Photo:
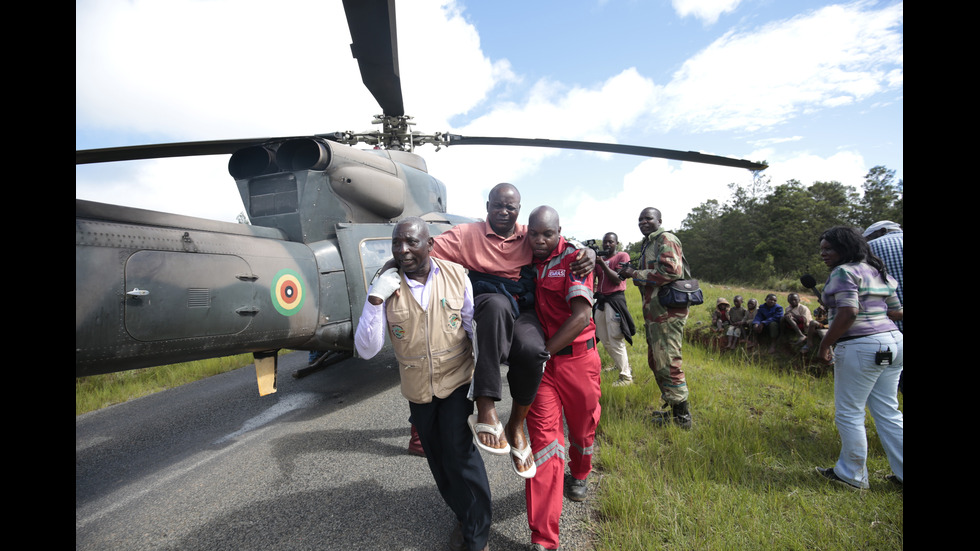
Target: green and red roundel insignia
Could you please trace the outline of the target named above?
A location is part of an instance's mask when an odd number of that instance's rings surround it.
[[[271,287],[271,295],[272,303],[278,312],[285,316],[290,316],[299,312],[303,303],[305,292],[303,283],[298,273],[290,269],[283,269],[277,273],[273,280],[273,284]]]

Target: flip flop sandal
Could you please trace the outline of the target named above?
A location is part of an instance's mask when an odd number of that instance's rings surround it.
[[[530,468],[524,471],[518,470],[517,466],[518,462],[523,464],[532,452],[531,446],[529,445],[521,451],[511,446],[510,454],[512,455],[512,466],[515,473],[522,478],[529,479],[535,476],[536,472],[536,463],[532,461]],[[518,461],[513,461],[514,458]]]
[[[497,455],[506,455],[511,451],[511,447],[507,444],[500,448],[496,448],[489,446],[483,444],[478,437],[478,433],[487,433],[495,435],[499,440],[504,431],[502,424],[498,421],[495,426],[477,422],[477,414],[469,415],[467,420],[473,434],[474,442],[478,448],[489,453]]]

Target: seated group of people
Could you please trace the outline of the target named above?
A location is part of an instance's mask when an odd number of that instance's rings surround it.
[[[767,340],[769,345],[768,352],[772,353],[781,334],[789,335],[793,345],[800,346],[804,352],[819,343],[827,328],[827,316],[823,306],[819,307],[812,313],[806,305],[801,304],[799,294],[794,292],[787,295],[788,306],[784,309],[778,302],[776,295],[771,293],[766,296],[765,302],[760,306],[755,298],[748,299],[747,308],[742,306],[744,297],[738,295],[733,298],[734,307],[726,299],[719,296],[716,302],[716,307],[712,314],[711,326],[713,330],[724,334],[726,339],[722,349],[733,350],[743,341],[748,349],[756,346],[761,338]]]

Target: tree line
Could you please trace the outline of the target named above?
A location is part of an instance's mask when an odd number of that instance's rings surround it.
[[[828,271],[817,255],[819,235],[829,227],[847,225],[862,229],[879,220],[891,220],[903,226],[903,180],[895,181],[895,171],[876,165],[865,176],[862,193],[839,182],[816,182],[807,186],[796,180],[789,180],[783,185],[772,185],[768,177],[757,176],[748,187],[730,184],[731,198],[724,203],[711,199],[694,208],[683,221],[681,229],[673,231],[680,239],[694,277],[716,283],[733,283],[777,289],[785,288],[781,281],[799,279],[800,275],[807,273],[814,275],[818,282],[826,278]],[[626,249],[634,260],[639,257],[640,242],[627,245]]]

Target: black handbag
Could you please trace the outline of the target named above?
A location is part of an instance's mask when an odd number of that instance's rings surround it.
[[[683,279],[674,281],[661,287],[658,294],[658,298],[661,305],[670,308],[685,308],[696,305],[700,305],[704,302],[703,293],[700,288],[698,279]]]
[[[682,254],[683,276],[688,279],[681,279],[673,281],[668,284],[661,286],[658,293],[658,299],[661,305],[668,308],[686,308],[704,303],[703,293],[700,288],[699,281],[691,278],[690,269],[686,259]]]

